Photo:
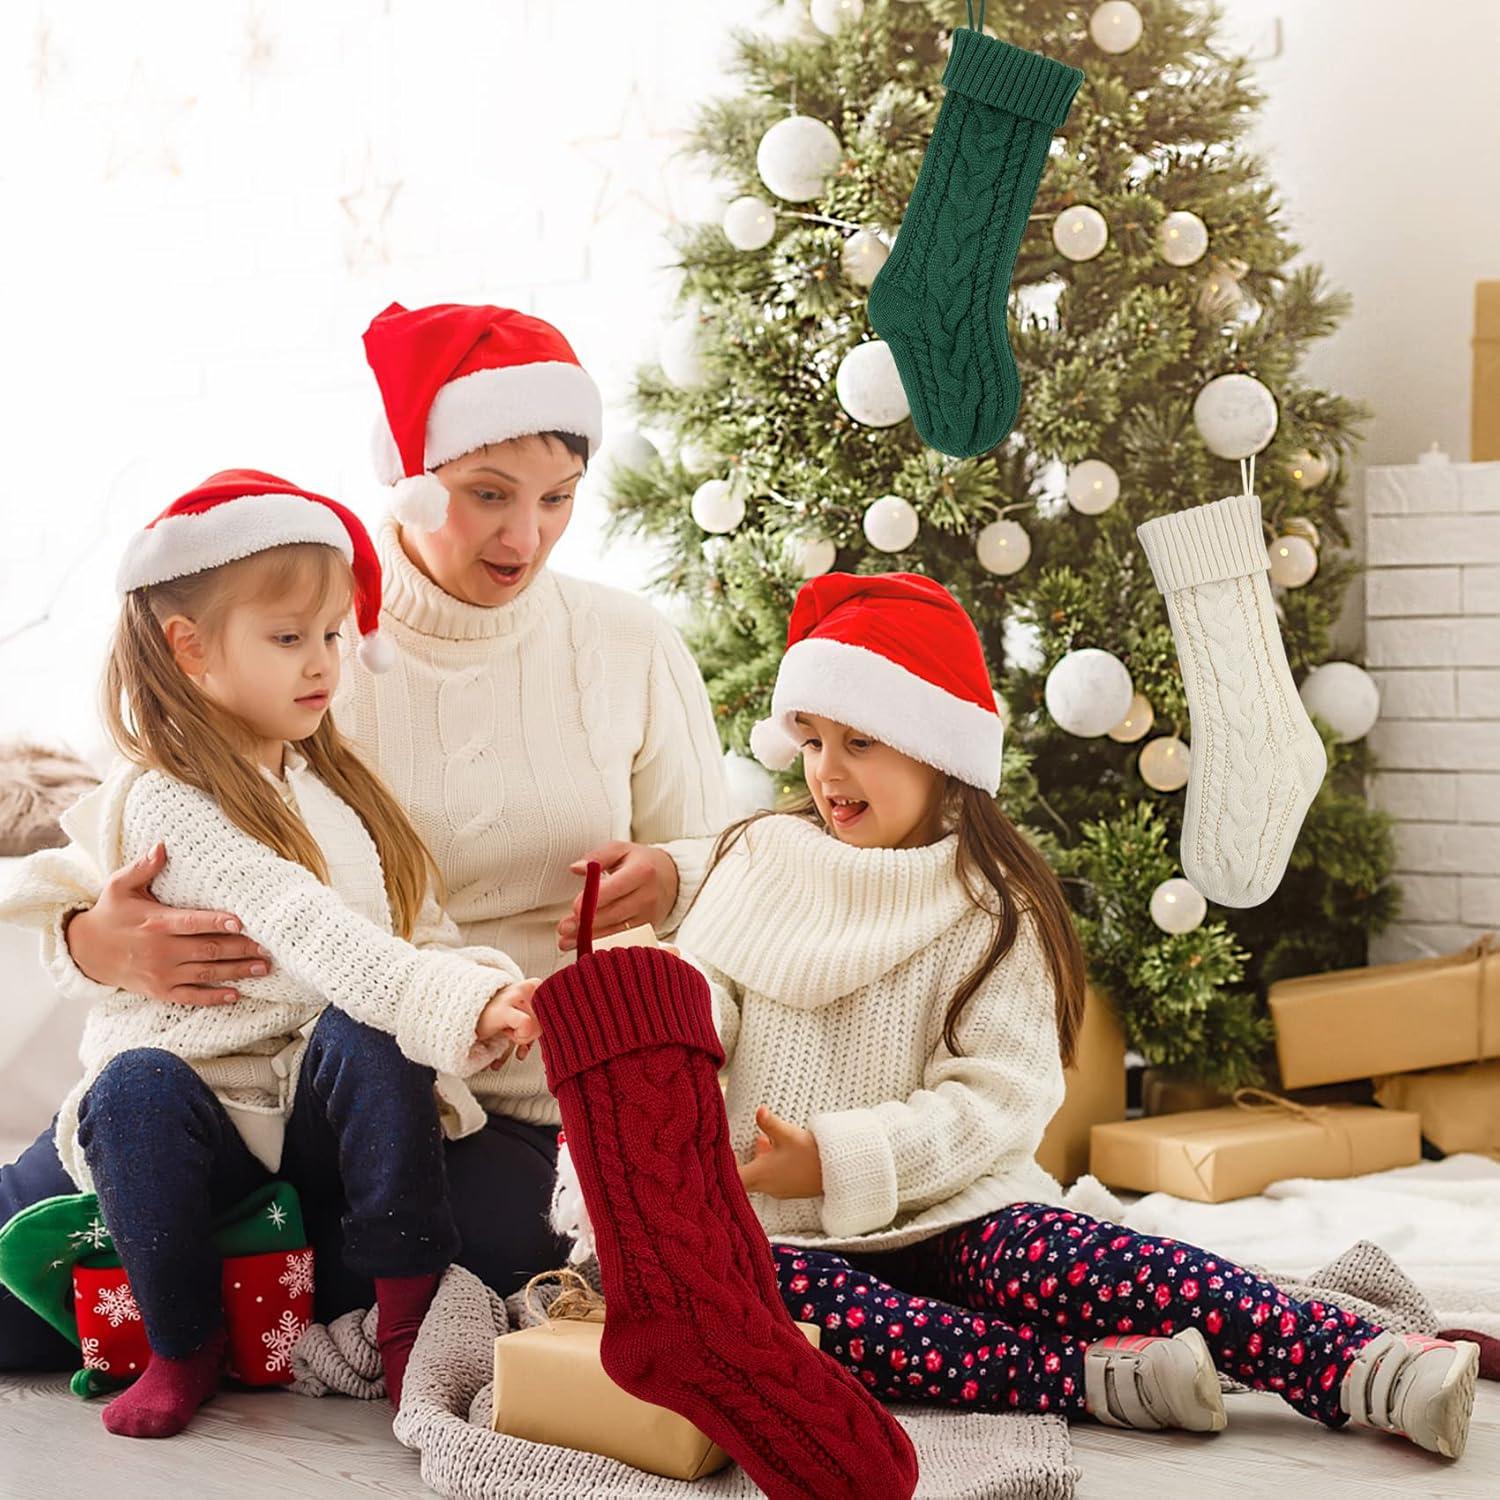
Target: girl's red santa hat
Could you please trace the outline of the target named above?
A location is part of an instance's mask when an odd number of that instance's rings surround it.
[[[372,540],[360,519],[342,504],[262,471],[243,469],[218,472],[173,502],[128,543],[117,572],[117,589],[122,597],[136,590],[209,570],[283,545],[318,544],[336,549],[350,565],[355,585],[355,616],[361,639],[356,655],[370,671],[385,671],[395,663],[394,649],[379,629],[381,570]]]
[[[383,418],[376,423],[374,458],[378,480],[393,487],[392,510],[398,520],[418,531],[436,531],[446,520],[449,492],[430,470],[489,444],[552,430],[584,437],[592,458],[602,439],[602,400],[598,389],[559,330],[543,320],[509,308],[447,304],[409,310],[394,302],[375,318],[364,335],[365,350],[383,400]]]
[[[814,578],[800,589],[789,622],[787,648],[777,675],[770,716],[753,727],[750,747],[767,768],[784,771],[796,760],[803,736],[795,724],[796,714],[812,714],[855,728],[896,750],[992,794],[999,790],[1003,728],[977,629],[955,597],[932,579],[915,574],[857,575],[833,573]]]

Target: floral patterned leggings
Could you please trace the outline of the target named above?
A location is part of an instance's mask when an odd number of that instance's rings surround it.
[[[776,1244],[772,1248],[783,1301],[795,1318],[821,1325],[823,1347],[883,1399],[995,1409],[1080,1413],[1085,1411],[1083,1365],[1088,1342],[1110,1334],[1171,1334],[1189,1326],[1199,1327],[1218,1369],[1255,1388],[1275,1391],[1298,1411],[1333,1428],[1348,1421],[1339,1401],[1342,1376],[1360,1348],[1382,1330],[1352,1314],[1318,1301],[1301,1302],[1223,1258],[1170,1239],[1153,1238],[1067,1210],[1023,1202],[890,1253],[841,1253]]]

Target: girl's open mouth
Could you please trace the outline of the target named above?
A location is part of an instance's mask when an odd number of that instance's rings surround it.
[[[848,828],[857,822],[868,810],[868,802],[849,799],[830,800],[830,809],[833,820],[840,828]]]
[[[494,580],[503,585],[512,585],[519,581],[524,574],[525,568],[520,565],[499,565],[481,559],[483,565]]]

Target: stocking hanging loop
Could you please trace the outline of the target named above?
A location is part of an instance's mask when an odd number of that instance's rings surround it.
[[[597,906],[602,866],[596,861],[590,861],[587,866],[578,937],[578,952],[580,956],[591,954],[593,950],[593,929]]]

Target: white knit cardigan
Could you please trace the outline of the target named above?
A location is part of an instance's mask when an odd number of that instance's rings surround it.
[[[236,827],[208,795],[169,776],[123,763],[63,817],[70,847],[39,852],[25,860],[0,904],[0,919],[42,930],[54,961],[51,971],[67,995],[92,1001],[80,1049],[85,1074],[63,1103],[55,1131],[61,1163],[84,1191],[93,1185],[77,1139],[78,1108],[86,1091],[110,1060],[131,1048],[158,1047],[185,1059],[213,1087],[253,1152],[274,1171],[308,1033],[328,1003],[394,1036],[405,1055],[441,1074],[438,1099],[449,1134],[467,1134],[485,1119],[460,1077],[488,1066],[497,1049],[475,1043],[477,1016],[492,995],[522,976],[517,966],[499,950],[460,947],[459,931],[429,896],[411,943],[394,937],[378,852],[361,819],[288,748],[283,795],[311,831],[329,866],[329,885]],[[246,933],[272,954],[271,974],[238,982],[241,999],[223,1007],[166,1004],[91,983],[70,963],[55,961],[63,948],[59,912],[77,908],[80,882],[94,890],[112,873],[160,842],[168,846],[168,865],[152,884],[153,895],[169,905],[230,910],[239,914]]]
[[[871,1251],[904,1246],[1017,1201],[1060,1202],[1060,1185],[1035,1161],[1036,1146],[1063,1096],[1053,984],[1032,920],[1024,918],[1014,945],[969,1001],[957,1030],[958,1056],[942,1040],[947,1007],[958,986],[983,957],[993,936],[993,920],[972,903],[956,871],[956,837],[914,850],[865,849],[841,843],[801,817],[778,815],[755,822],[708,878],[676,937],[684,955],[706,972],[713,990],[716,1022],[728,1059],[726,1100],[733,1148],[741,1162],[751,1158],[757,1105],[813,1132],[819,1147],[825,1191],[818,1198],[782,1200],[752,1193],[752,1204],[772,1240]],[[704,864],[702,842],[669,847],[687,872]]]

